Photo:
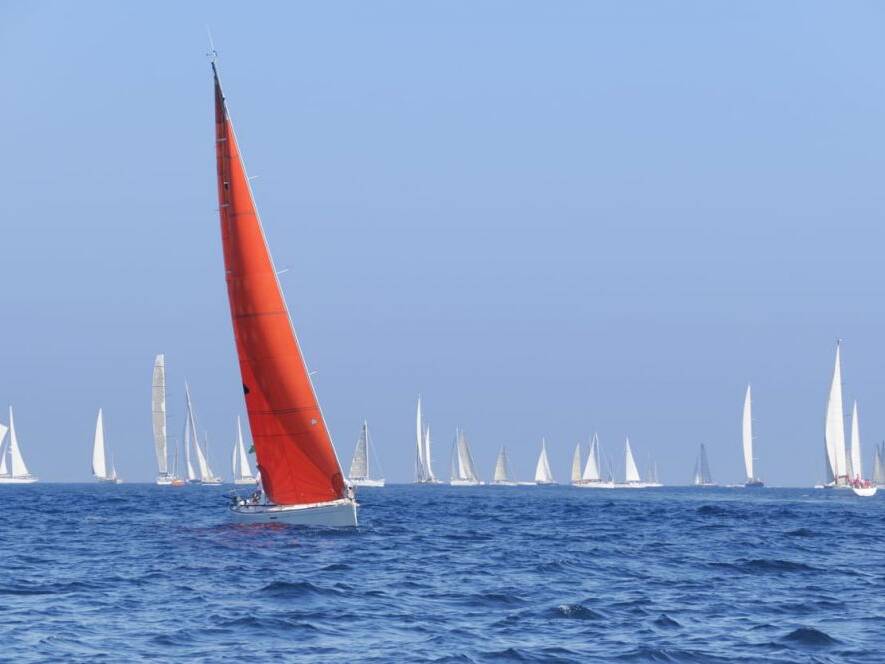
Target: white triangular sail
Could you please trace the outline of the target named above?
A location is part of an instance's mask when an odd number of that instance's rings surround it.
[[[553,476],[550,467],[546,446],[546,440],[542,438],[542,447],[536,467],[535,478],[535,482],[541,484],[548,484],[554,482]]]
[[[430,478],[428,471],[428,465],[425,457],[426,453],[426,439],[424,425],[423,426],[421,399],[419,394],[417,405],[416,426],[416,450],[415,473],[417,482],[427,482]]]
[[[425,432],[423,438],[424,442],[423,451],[423,458],[426,481],[431,482],[436,482],[437,479],[432,468],[431,437],[430,427],[428,424],[425,428]]]
[[[243,439],[241,423],[239,415],[237,418],[237,436],[232,454],[232,466],[234,481],[238,480],[242,481],[254,479],[249,462]]]
[[[478,478],[469,445],[463,431],[458,430],[456,436],[456,452],[455,459],[453,463],[453,480],[474,482],[478,482]]]
[[[349,478],[358,480],[367,479],[369,475],[368,435],[367,422],[364,421],[355,449],[349,473]]]
[[[29,476],[29,471],[22,457],[16,434],[14,423],[13,410],[11,406],[9,408],[9,435],[10,437],[8,446],[10,459],[10,473],[11,477],[16,478]]]
[[[185,462],[187,477],[188,481],[193,482],[198,480],[198,476],[191,460],[192,434],[192,430],[191,419],[188,412],[186,412],[185,420],[185,424],[183,436],[185,457]]]
[[[100,408],[98,412],[94,437],[92,467],[93,475],[100,479],[108,479],[109,477],[106,459],[102,409]]]
[[[712,485],[713,483],[708,461],[706,452],[705,445],[701,444],[698,458],[696,462],[695,467],[693,482],[696,485]]]
[[[0,476],[9,475],[7,459],[8,453],[8,442],[6,438],[6,435],[8,431],[8,427],[0,422]]]
[[[825,443],[828,465],[827,472],[828,478],[842,484],[847,476],[843,402],[840,353],[840,344],[837,344],[834,370],[828,398],[825,427]]]
[[[638,483],[642,481],[633,455],[629,440],[627,437],[625,445],[625,481],[628,483]]]
[[[207,455],[203,449],[199,439],[195,416],[187,382],[185,386],[186,394],[186,404],[187,416],[190,426],[190,436],[196,456],[199,473],[199,479],[203,482],[210,482],[216,480],[208,463]]]
[[[502,446],[499,451],[496,462],[494,473],[494,482],[507,482],[512,481],[509,473],[507,460],[506,449]]]
[[[873,473],[873,482],[878,485],[882,485],[885,484],[885,443],[875,446]]]
[[[746,392],[743,410],[742,427],[742,437],[744,460],[747,480],[754,480],[753,445],[752,424],[751,388],[748,384]]]
[[[582,456],[581,443],[577,443],[573,457],[571,472],[571,483],[580,482],[582,475]]]
[[[156,456],[159,474],[164,475],[168,474],[167,447],[166,391],[165,370],[165,354],[158,354],[155,359],[152,380],[152,422]]]
[[[582,479],[586,481],[598,481],[601,479],[600,466],[600,455],[598,437],[594,432],[590,445],[590,448],[587,461],[583,472]]]
[[[850,476],[852,479],[857,478],[863,478],[861,446],[860,439],[859,423],[857,402],[855,401],[853,405],[851,424],[850,471]]]

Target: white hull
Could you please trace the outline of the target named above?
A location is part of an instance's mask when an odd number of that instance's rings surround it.
[[[233,481],[235,485],[256,485],[256,479],[252,477],[248,477],[246,478],[237,478]]]
[[[450,481],[450,485],[459,487],[472,486],[479,486],[484,484],[483,482],[471,480],[464,480],[454,479]]]
[[[663,487],[663,484],[659,482],[649,482],[644,485],[647,488],[659,488]]]
[[[633,489],[646,488],[648,485],[642,482],[629,482],[627,483],[618,483],[613,485],[613,488],[622,489]]]
[[[156,484],[160,486],[167,486],[173,483],[174,478],[170,476],[158,476],[155,481]]]
[[[99,483],[104,484],[121,484],[122,480],[118,478],[96,478]]]
[[[385,479],[350,479],[349,481],[352,486],[359,487],[374,487],[379,488],[385,486]]]
[[[572,484],[574,486],[579,488],[602,489],[613,489],[615,486],[613,482],[597,481],[583,481]]]
[[[518,486],[518,483],[514,481],[502,480],[500,481],[492,481],[490,484],[494,486]]]
[[[865,497],[871,497],[875,495],[877,491],[877,486],[871,486],[869,487],[862,487],[858,488],[852,487],[853,492],[858,496]]]
[[[319,526],[328,527],[357,527],[357,502],[347,498],[334,501],[301,505],[253,505],[249,504],[231,506],[230,510],[233,518],[240,523],[284,523],[290,525]]]
[[[212,480],[205,480],[200,482],[201,485],[206,486],[219,486],[223,484],[223,481],[219,479],[214,479]]]
[[[549,481],[536,481],[534,484],[537,486],[552,486],[557,485],[557,482]]]
[[[33,476],[24,476],[16,477],[6,476],[2,476],[0,479],[0,484],[27,484],[36,483],[38,480],[38,478]]]
[[[421,480],[414,482],[414,484],[423,485],[439,485],[446,484],[442,480],[438,480],[434,479],[435,480]]]

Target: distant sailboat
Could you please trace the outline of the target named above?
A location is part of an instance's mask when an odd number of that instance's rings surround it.
[[[110,483],[116,484],[121,482],[117,475],[112,458],[109,465],[107,461],[106,446],[104,435],[104,430],[102,409],[100,408],[98,412],[94,437],[92,468],[93,474],[99,482]]]
[[[256,483],[256,479],[252,473],[243,439],[240,417],[238,415],[237,420],[237,436],[232,453],[232,473],[235,485],[252,485]]]
[[[415,471],[416,483],[423,484],[438,484],[442,482],[437,479],[432,469],[431,442],[430,427],[424,423],[422,413],[422,404],[420,395],[419,394],[417,406],[416,427],[416,454]]]
[[[763,482],[757,478],[754,473],[753,441],[752,422],[751,387],[749,384],[747,387],[743,409],[742,424],[742,439],[746,478],[745,487],[750,488],[758,488],[764,486]]]
[[[382,478],[373,478],[372,475],[370,461],[374,451],[371,447],[367,421],[364,421],[359,438],[356,445],[350,468],[349,479],[353,486],[364,487],[384,487],[386,481]]]
[[[624,484],[616,484],[615,486],[619,488],[644,488],[645,484],[643,483],[637,466],[635,460],[628,436],[625,440],[625,480]]]
[[[853,405],[851,424],[850,473],[851,478],[850,482],[852,490],[856,495],[864,497],[870,497],[876,494],[878,484],[874,480],[872,481],[863,478],[863,470],[862,470],[859,422],[857,403],[856,400]]]
[[[663,485],[660,481],[658,471],[657,463],[650,458],[649,459],[647,477],[645,483],[645,487],[654,488],[662,487]]]
[[[715,486],[712,479],[706,452],[705,445],[701,444],[698,458],[695,465],[693,480],[694,486],[710,487]]]
[[[879,486],[885,486],[885,441],[876,446],[874,456],[874,462],[873,483]]]
[[[156,458],[158,467],[158,474],[155,481],[157,485],[166,485],[179,484],[174,472],[170,473],[168,465],[167,434],[166,399],[165,360],[164,354],[158,354],[155,359],[152,377],[152,424]]]
[[[500,486],[516,486],[518,483],[514,480],[510,470],[506,450],[503,445],[499,451],[496,462],[492,484]]]
[[[8,431],[9,437],[5,445],[0,444],[0,484],[28,484],[37,482],[38,478],[29,472],[21,453],[15,429],[13,410],[10,405],[9,410],[9,422]],[[7,429],[4,425],[2,433],[6,433]],[[0,440],[6,439],[4,434]]]
[[[835,364],[828,398],[825,425],[825,456],[826,488],[839,487],[848,487],[849,483],[848,460],[846,453],[840,352],[840,342],[837,341]]]
[[[204,485],[218,485],[222,484],[221,478],[215,475],[210,466],[208,456],[208,440],[205,447],[200,443],[195,415],[188,384],[185,382],[186,404],[186,415],[185,436],[186,456],[188,468],[188,481],[197,482]],[[194,469],[190,461],[189,451],[192,444],[196,456],[198,477],[194,475]]]
[[[450,481],[451,486],[477,486],[482,484],[477,475],[472,455],[470,451],[469,445],[463,431],[458,429],[456,435],[453,451]]]
[[[588,456],[580,482],[575,483],[575,486],[583,488],[614,488],[614,482],[610,476],[603,476],[602,469],[600,445],[598,437],[595,433],[591,439]]]
[[[581,443],[578,441],[573,456],[571,472],[571,484],[575,485],[580,483],[582,479],[582,454]]]
[[[283,522],[292,524],[341,527],[357,525],[357,504],[346,482],[297,339],[260,220],[221,86],[213,53],[212,64],[215,107],[215,144],[220,224],[227,289],[242,386],[261,483],[267,502],[256,504],[238,498],[230,509],[234,517],[247,522]]]
[[[546,446],[546,440],[542,437],[542,448],[537,462],[534,480],[536,485],[552,485],[556,484],[550,466]]]

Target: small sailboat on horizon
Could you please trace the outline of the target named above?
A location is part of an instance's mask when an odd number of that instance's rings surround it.
[[[509,464],[506,447],[502,446],[499,451],[497,458],[493,476],[492,485],[503,486],[517,486],[518,482],[514,480]]]
[[[37,482],[38,478],[30,473],[22,456],[16,433],[12,406],[9,406],[9,426],[0,425],[0,465],[0,484],[28,484]]]
[[[419,394],[417,404],[416,429],[416,450],[415,473],[415,482],[419,484],[442,484],[441,480],[437,479],[432,468],[431,443],[431,437],[430,426],[425,423],[423,419],[421,396]]]
[[[628,436],[625,439],[625,480],[623,484],[615,484],[615,488],[645,488],[645,483],[643,482],[637,467]]]
[[[157,354],[155,360],[152,375],[152,427],[158,471],[155,482],[159,486],[181,485],[185,483],[177,477],[174,470],[170,472],[167,447],[168,443],[167,434],[165,361],[165,354]]]
[[[853,492],[857,495],[863,497],[871,497],[875,495],[877,491],[877,486],[876,482],[863,478],[861,445],[860,438],[859,420],[857,403],[855,400],[853,404],[851,424],[850,471],[851,479],[850,484]]]
[[[841,340],[837,340],[834,368],[827,403],[825,423],[825,471],[826,479],[822,488],[848,488],[850,479],[848,466],[849,462],[845,442],[844,415],[843,405],[841,361]]]
[[[92,463],[92,473],[99,482],[115,484],[123,482],[118,476],[113,461],[112,456],[109,464],[107,460],[107,452],[104,434],[103,412],[99,407],[94,437]]]
[[[746,476],[746,480],[744,486],[748,488],[760,488],[764,486],[763,482],[755,476],[754,469],[753,444],[752,421],[752,407],[751,386],[748,384],[745,396],[742,418],[742,442]]]
[[[695,466],[692,485],[701,487],[712,487],[716,486],[712,479],[705,446],[702,442],[699,453]]]
[[[557,484],[553,476],[550,466],[546,445],[546,440],[542,437],[542,445],[535,471],[534,484],[541,486],[547,486]]]
[[[467,439],[462,429],[456,429],[456,433],[452,456],[450,482],[450,486],[478,486],[484,484],[479,479],[477,475],[474,462]]]
[[[184,436],[185,454],[188,476],[188,482],[202,485],[213,486],[222,484],[222,479],[215,475],[209,464],[208,447],[208,438],[204,439],[206,443],[202,444],[199,438],[195,413],[188,385],[185,381],[186,409]],[[196,457],[198,476],[189,456],[192,447]]]
[[[251,485],[256,484],[257,480],[255,476],[253,476],[246,451],[242,433],[241,421],[239,416],[237,416],[237,435],[232,453],[231,466],[235,485]]]
[[[352,485],[358,487],[385,487],[385,478],[373,478],[371,471],[370,460],[374,454],[374,449],[371,445],[367,421],[364,420],[358,440],[356,444],[349,472],[349,480]]]
[[[604,476],[602,468],[602,455],[598,436],[595,432],[591,439],[588,456],[580,482],[574,483],[574,486],[582,488],[595,488],[610,489],[615,487],[611,472]]]

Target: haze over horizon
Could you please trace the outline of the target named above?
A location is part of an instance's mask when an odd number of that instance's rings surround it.
[[[489,479],[499,445],[506,444],[518,479],[530,479],[544,435],[557,480],[566,481],[574,445],[597,431],[618,475],[623,472],[623,439],[627,433],[642,467],[651,453],[668,485],[688,483],[700,442],[706,444],[715,481],[742,482],[740,421],[745,385],[752,382],[758,473],[767,484],[809,486],[823,479],[824,413],[837,337],[841,337],[847,413],[857,398],[867,475],[874,444],[885,437],[882,278],[885,87],[881,75],[885,6],[745,2],[735,5],[634,3],[337,3],[276,7],[204,2],[176,4],[6,2],[0,8],[3,104],[5,248],[0,268],[5,317],[0,404],[12,404],[26,462],[43,481],[89,481],[93,430],[99,406],[120,475],[127,481],[152,481],[156,473],[151,437],[150,382],[154,355],[166,353],[171,435],[181,438],[186,377],[217,469],[227,478],[236,417],[244,413],[224,281],[216,205],[211,79],[204,26],[211,25],[225,89],[271,249],[300,340],[345,471],[363,418],[368,420],[388,482],[410,481],[414,469],[415,399],[420,392],[435,441],[435,471],[445,478],[455,426],[466,429],[482,478]]]

